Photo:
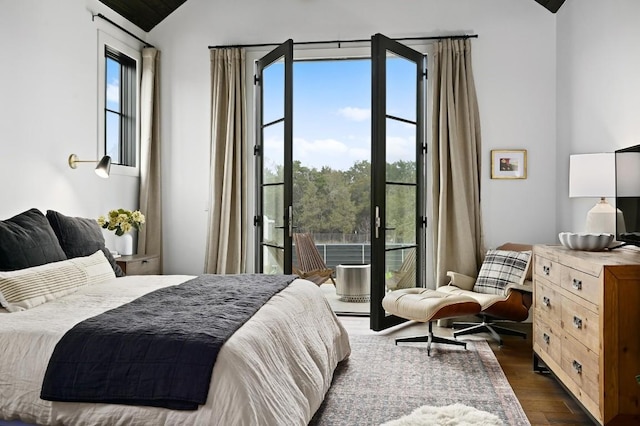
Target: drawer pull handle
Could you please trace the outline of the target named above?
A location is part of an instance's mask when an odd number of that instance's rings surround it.
[[[582,372],[582,366],[578,361],[574,360],[572,363],[572,367],[573,367],[577,374],[581,374]]]
[[[543,305],[547,306],[548,308],[550,305],[550,299],[548,297],[544,296],[543,299]]]
[[[572,284],[572,286],[574,289],[579,291],[582,290],[582,281],[574,278]]]
[[[550,336],[546,333],[543,334],[543,339],[546,344],[549,344],[550,340]]]
[[[140,263],[145,264],[149,262],[146,260],[142,260],[142,262]]]
[[[573,319],[573,325],[578,329],[582,329],[582,319],[576,316],[574,316]]]
[[[550,270],[551,266],[546,266],[542,265],[544,266],[542,267],[544,275],[548,275],[547,276],[550,274]]]

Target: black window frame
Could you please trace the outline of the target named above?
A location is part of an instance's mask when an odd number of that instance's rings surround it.
[[[137,167],[137,124],[138,119],[137,108],[138,85],[137,78],[137,61],[129,56],[110,46],[105,44],[104,54],[105,58],[104,68],[105,72],[104,82],[104,109],[103,113],[104,123],[104,152],[108,152],[107,142],[108,126],[108,114],[116,114],[119,118],[118,143],[118,157],[112,158],[112,163],[128,167]],[[107,94],[108,86],[107,68],[109,58],[120,65],[120,83],[119,87],[120,105],[120,112],[108,108]]]

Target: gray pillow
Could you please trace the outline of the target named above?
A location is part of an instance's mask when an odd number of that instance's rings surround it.
[[[0,222],[0,271],[12,271],[64,260],[67,258],[54,232],[46,218],[38,209],[33,208],[10,218]]]
[[[117,278],[126,275],[118,265],[110,252],[106,247],[104,238],[101,229],[96,220],[87,218],[66,216],[56,211],[48,210],[46,216],[64,252],[69,259],[78,257],[91,255],[101,249],[111,266]]]

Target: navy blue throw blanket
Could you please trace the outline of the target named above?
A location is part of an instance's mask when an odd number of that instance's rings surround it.
[[[195,410],[206,401],[214,364],[221,347],[227,339],[273,296],[289,285],[297,277],[292,275],[203,275],[179,285],[156,290],[131,302],[81,322],[68,331],[57,344],[50,359],[41,390],[41,398],[45,400],[75,402],[98,402],[162,407],[181,410]]]

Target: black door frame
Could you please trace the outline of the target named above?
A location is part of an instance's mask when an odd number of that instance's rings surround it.
[[[372,38],[371,52],[372,64],[372,167],[371,174],[372,184],[371,211],[372,217],[371,254],[372,258],[371,275],[370,328],[377,331],[408,321],[406,319],[387,314],[382,306],[382,300],[386,293],[385,275],[386,271],[386,254],[388,250],[386,246],[386,191],[388,183],[386,173],[386,119],[410,122],[390,115],[386,112],[386,61],[388,51],[416,64],[416,165],[416,235],[415,247],[416,251],[416,287],[424,287],[424,259],[426,235],[425,166],[426,146],[424,128],[426,81],[426,58],[423,54],[381,34],[375,34]]]
[[[256,92],[256,144],[254,148],[254,154],[256,158],[256,213],[254,217],[256,248],[255,258],[256,272],[264,273],[264,250],[267,245],[276,250],[283,250],[283,272],[290,275],[292,271],[292,202],[293,194],[292,171],[293,110],[293,40],[289,39],[277,47],[257,61],[254,83],[258,88]],[[282,224],[277,227],[283,229],[283,246],[265,243],[263,216],[264,208],[263,191],[265,187],[273,184],[266,184],[262,181],[264,162],[264,131],[267,127],[284,122],[284,135],[283,182],[276,185],[283,185],[283,211]],[[264,69],[278,60],[284,60],[284,116],[268,123],[264,123],[263,86],[263,73]]]

